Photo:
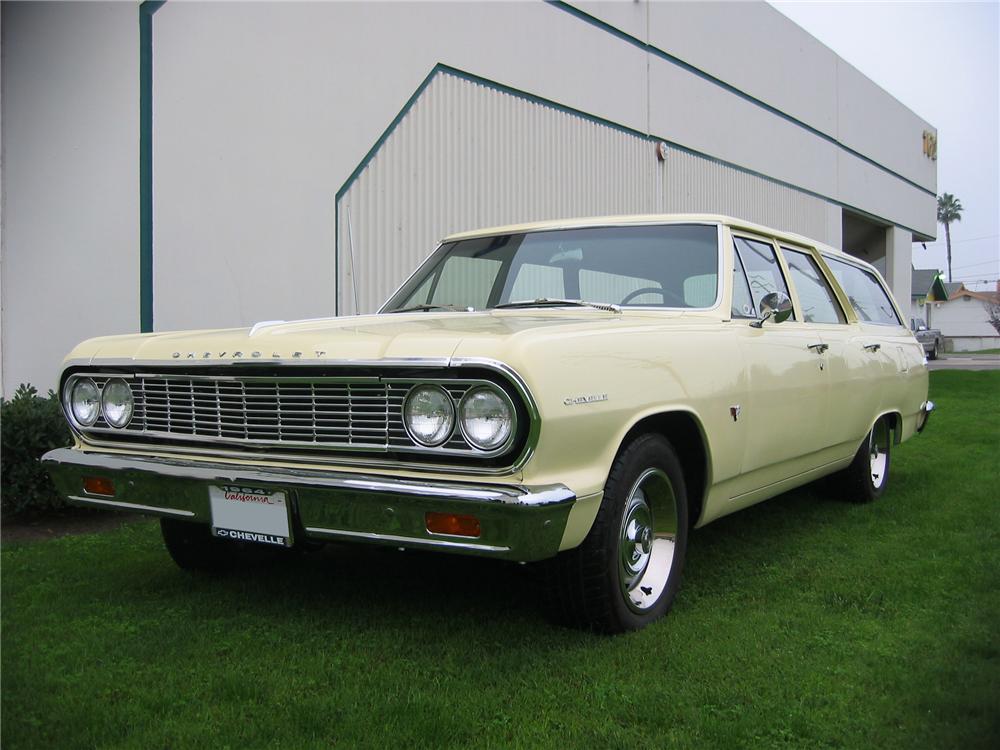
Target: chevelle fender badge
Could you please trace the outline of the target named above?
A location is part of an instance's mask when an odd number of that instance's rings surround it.
[[[564,399],[564,405],[575,405],[600,402],[607,401],[609,396],[605,393],[601,394],[595,394],[573,397],[568,397]]]

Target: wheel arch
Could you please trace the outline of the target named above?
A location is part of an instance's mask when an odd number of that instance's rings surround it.
[[[689,506],[688,510],[689,526],[694,527],[700,520],[711,479],[711,453],[702,423],[693,412],[683,409],[676,409],[644,415],[629,427],[619,444],[616,457],[635,439],[644,434],[652,433],[661,435],[670,442],[679,459],[684,476]]]
[[[886,410],[881,413],[873,420],[869,430],[873,429],[878,420],[884,418],[888,418],[893,434],[892,445],[899,445],[902,441],[902,416],[900,412],[895,410]]]

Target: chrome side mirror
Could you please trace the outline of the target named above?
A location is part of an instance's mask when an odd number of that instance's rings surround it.
[[[773,292],[764,296],[761,300],[759,306],[759,319],[750,324],[752,327],[761,328],[766,320],[773,318],[775,323],[781,323],[788,319],[792,314],[793,310],[790,298],[782,292]]]

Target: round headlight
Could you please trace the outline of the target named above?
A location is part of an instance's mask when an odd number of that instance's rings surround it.
[[[492,450],[501,446],[510,438],[514,424],[514,415],[508,399],[494,389],[487,387],[479,387],[469,391],[463,398],[459,408],[461,428],[464,436],[473,446],[482,450]]]
[[[451,398],[441,387],[429,385],[421,385],[413,388],[406,398],[403,409],[404,423],[410,437],[419,444],[430,447],[441,445],[452,435],[455,421],[455,409]]]
[[[126,427],[132,416],[134,403],[131,389],[125,381],[119,378],[115,378],[108,381],[104,386],[101,401],[102,410],[105,418],[109,425],[118,428]]]
[[[94,381],[89,378],[82,378],[74,381],[71,387],[69,403],[73,416],[77,423],[84,426],[91,426],[96,422],[100,407],[100,393]]]

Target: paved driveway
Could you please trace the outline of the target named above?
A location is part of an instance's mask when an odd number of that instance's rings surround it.
[[[1000,355],[982,355],[966,356],[953,354],[941,357],[935,361],[928,361],[928,370],[935,370],[956,369],[963,370],[1000,370]]]

